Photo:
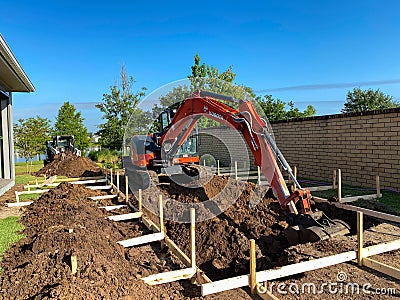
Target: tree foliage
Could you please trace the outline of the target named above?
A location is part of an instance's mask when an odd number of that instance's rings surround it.
[[[392,96],[385,94],[378,89],[376,90],[370,89],[366,90],[362,90],[359,88],[355,88],[351,91],[348,91],[345,104],[342,110],[343,113],[352,112],[361,112],[371,110],[376,110],[388,108],[392,108],[400,106],[400,103],[394,101]]]
[[[133,93],[133,86],[135,82],[134,78],[132,76],[128,76],[124,65],[122,68],[120,74],[120,84],[116,83],[110,87],[110,94],[103,94],[102,102],[95,105],[103,114],[102,120],[103,118],[106,122],[99,125],[100,142],[101,146],[110,149],[117,150],[121,150],[125,128],[128,122],[130,116],[131,116],[140,100],[145,94],[146,88],[142,87],[139,91]]]
[[[51,137],[51,129],[50,120],[46,118],[41,118],[39,115],[34,118],[33,117],[26,119],[19,119],[17,124],[14,124],[13,128],[14,130],[14,144],[15,148],[21,156],[25,158],[26,166],[26,172],[28,172],[28,161],[33,159],[36,155],[43,154],[46,150],[46,143]]]
[[[236,75],[233,71],[233,65],[229,66],[227,70],[221,73],[220,72],[217,68],[211,65],[207,65],[204,63],[200,64],[201,59],[198,53],[194,56],[194,64],[191,68],[192,72],[191,71],[191,75],[188,76],[189,79],[202,78],[213,78],[221,80],[228,82],[233,82],[236,76]]]
[[[250,98],[255,100],[253,103],[258,113],[264,112],[270,121],[274,121],[283,119],[305,117],[315,115],[316,111],[312,105],[309,105],[306,110],[302,111],[295,107],[293,102],[286,103],[279,99],[275,99],[270,95],[260,96],[256,97],[255,93],[250,87],[243,85],[239,86],[233,83],[237,75],[233,71],[233,67],[229,66],[227,70],[220,72],[216,67],[202,63],[199,54],[194,55],[194,63],[191,67],[191,73],[188,77],[190,81],[190,87],[186,86],[180,86],[176,87],[171,91],[159,98],[161,106],[155,105],[153,108],[153,117],[155,118],[167,107],[178,108],[184,99],[193,92],[200,90],[205,90],[241,99]],[[198,123],[200,128],[216,126],[222,125],[220,123],[211,119],[205,117],[201,117]],[[237,103],[227,103],[228,105],[238,109]],[[156,121],[154,124],[158,124]]]
[[[309,117],[315,115],[316,111],[312,105],[308,105],[306,109],[302,111],[295,107],[294,103],[291,101],[287,103],[279,99],[275,99],[270,95],[265,95],[262,97],[256,97],[256,100],[263,110],[267,118],[270,122],[294,118]]]
[[[82,151],[85,150],[89,147],[90,141],[87,128],[83,124],[84,119],[81,114],[82,113],[77,111],[74,105],[67,101],[61,106],[58,112],[54,126],[54,135],[74,135],[75,139],[75,146]]]

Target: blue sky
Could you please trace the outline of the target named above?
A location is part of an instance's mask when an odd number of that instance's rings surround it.
[[[260,91],[292,86],[317,85],[312,89],[294,89],[267,92],[285,101],[293,100],[298,107],[303,108],[308,104],[314,104],[318,114],[338,113],[343,106],[349,86],[338,88],[317,88],[321,85],[328,84],[396,80],[391,84],[365,84],[362,88],[378,88],[400,100],[400,2],[396,1],[188,1],[52,1],[8,1],[1,4],[4,13],[0,19],[0,31],[36,87],[36,92],[30,94],[14,93],[14,119],[38,115],[54,120],[57,110],[64,101],[71,101],[82,113],[91,132],[101,121],[101,115],[94,105],[118,78],[121,65],[125,64],[129,74],[134,76],[137,82],[136,90],[145,85],[149,92],[169,82],[184,78],[189,74],[195,52],[199,53],[203,61],[223,70],[232,65],[237,75],[236,82]]]

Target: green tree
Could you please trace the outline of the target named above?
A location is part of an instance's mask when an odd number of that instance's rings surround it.
[[[355,88],[351,91],[348,91],[345,104],[342,110],[343,113],[352,112],[361,112],[371,110],[376,110],[388,108],[392,108],[400,106],[400,103],[394,101],[392,96],[385,94],[378,89],[376,90],[370,89],[366,90],[362,90],[359,88]]]
[[[43,154],[46,150],[46,143],[51,137],[51,131],[50,120],[46,118],[41,118],[39,115],[34,118],[33,117],[26,119],[19,119],[17,124],[14,124],[13,128],[14,130],[14,142],[15,148],[21,156],[25,158],[26,166],[26,172],[29,173],[29,159],[32,163],[32,159],[37,155]]]
[[[270,122],[281,120],[294,118],[309,117],[315,115],[316,111],[312,105],[308,105],[306,109],[303,112],[296,108],[293,102],[286,103],[279,99],[275,99],[270,95],[265,95],[262,97],[256,97],[256,100],[264,112],[266,116]]]
[[[103,114],[103,119],[107,122],[99,125],[100,142],[101,146],[110,149],[117,150],[121,150],[126,125],[128,124],[129,117],[131,116],[140,100],[145,94],[146,88],[142,87],[138,92],[133,92],[133,86],[135,82],[134,78],[132,76],[128,76],[124,65],[123,65],[120,73],[121,79],[120,84],[115,83],[114,85],[110,87],[110,94],[103,94],[102,103],[96,104],[96,106]]]
[[[194,56],[194,64],[191,68],[192,72],[188,77],[189,79],[202,78],[213,78],[222,80],[228,82],[233,82],[236,76],[236,75],[233,71],[233,65],[229,66],[227,70],[221,73],[220,72],[217,68],[211,65],[207,65],[204,63],[200,64],[201,59],[198,53]]]
[[[83,124],[84,119],[81,114],[81,113],[76,110],[75,106],[68,101],[66,101],[60,108],[58,112],[54,126],[54,135],[74,135],[75,139],[75,146],[82,151],[86,150],[89,146],[90,140],[87,128]]]

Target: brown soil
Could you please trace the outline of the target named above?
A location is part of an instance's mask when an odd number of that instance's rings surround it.
[[[264,197],[261,202],[251,208],[251,201],[257,192],[260,196],[263,191],[257,190],[256,185],[252,183],[245,183],[226,177],[216,176],[203,187],[195,189],[185,189],[171,182],[170,185],[162,185],[163,192],[178,201],[188,203],[196,203],[204,201],[216,196],[225,187],[225,192],[217,197],[215,212],[224,211],[223,213],[209,220],[196,223],[196,242],[197,264],[213,279],[223,278],[228,274],[242,274],[248,272],[249,254],[249,244],[248,240],[252,238],[257,240],[258,269],[265,269],[277,265],[280,254],[288,245],[283,233],[286,224],[284,215],[276,201],[268,197]],[[184,223],[167,222],[167,234],[188,254],[189,252],[189,225]],[[222,200],[238,198],[234,205],[230,206]],[[196,211],[197,215],[202,215],[203,211]],[[166,205],[168,211],[168,201]]]
[[[61,176],[74,177],[86,177],[93,176],[102,175],[102,171],[100,167],[96,165],[93,161],[88,158],[80,156],[80,157],[68,152],[66,153],[61,153],[56,155],[54,160],[50,163],[42,168],[42,169],[35,173],[35,176],[44,176],[42,175],[50,176],[57,175]]]
[[[23,233],[27,236],[15,244],[5,253],[1,265],[3,269],[0,278],[0,299],[172,299],[197,298],[200,294],[200,288],[195,288],[188,282],[176,282],[152,287],[145,284],[140,278],[156,273],[183,268],[176,259],[158,245],[137,247],[126,249],[116,243],[117,241],[149,233],[141,223],[132,226],[129,222],[112,222],[104,218],[111,213],[99,209],[96,203],[86,198],[99,194],[82,186],[62,183],[56,189],[49,191],[27,208],[21,221],[26,227]],[[249,298],[245,291],[232,291],[224,294],[223,299]],[[71,255],[76,255],[78,263],[78,269],[75,275],[71,274]],[[209,299],[221,298],[213,296]],[[68,229],[74,229],[71,234]]]
[[[199,298],[201,290],[187,281],[177,282],[155,286],[148,286],[139,279],[152,274],[183,268],[175,257],[169,253],[167,248],[161,249],[159,243],[138,247],[123,249],[116,241],[150,233],[140,222],[112,222],[104,218],[109,215],[129,212],[127,208],[116,211],[106,212],[97,208],[97,204],[86,197],[100,193],[64,183],[57,188],[45,194],[26,209],[22,222],[27,227],[24,231],[26,237],[7,250],[2,263],[3,271],[0,278],[0,299],[46,299],[51,298],[74,299],[173,299]],[[216,195],[225,187],[225,193],[217,196],[213,205],[200,207],[196,212],[197,217],[206,216],[210,211],[223,212],[216,217],[196,223],[196,253],[197,265],[213,280],[231,277],[248,272],[249,251],[248,238],[256,238],[257,250],[257,266],[259,270],[313,259],[356,249],[357,241],[355,235],[336,237],[326,241],[289,247],[283,233],[286,223],[278,203],[267,193],[258,204],[253,201],[265,193],[253,184],[240,182],[224,177],[215,177],[202,188],[186,189],[173,183],[160,185],[160,190],[167,198],[186,203],[202,203]],[[360,269],[351,262],[282,279],[279,283],[296,283],[311,282],[318,284],[336,280],[336,274],[340,271],[346,272],[350,282],[362,283],[367,280],[375,287],[393,287],[400,291],[400,285],[391,279],[365,269]],[[364,238],[366,246],[400,238],[398,227],[378,222],[371,218],[365,218],[366,233]],[[166,225],[169,237],[185,252],[189,254],[189,224],[168,221]],[[328,203],[318,207],[326,212],[329,217],[341,219],[355,226],[355,213],[338,209]],[[225,299],[250,299],[246,291],[238,289],[206,298]],[[396,267],[400,265],[399,250],[373,258]],[[159,190],[154,188],[144,192],[144,201],[156,212]],[[336,299],[347,298],[340,294],[333,295],[324,293],[320,295],[304,295],[320,299]],[[78,261],[78,271],[76,275],[71,275],[70,256],[76,254]],[[178,206],[172,213],[178,216],[189,213]],[[351,295],[353,299],[368,299],[375,295]],[[297,299],[303,295],[281,295],[273,293],[282,298]],[[235,197],[239,200],[225,210],[229,199]],[[170,201],[166,200],[165,211],[169,211]],[[130,202],[136,206],[136,200],[132,195]],[[147,214],[156,222],[157,216]],[[74,229],[70,234],[67,229]]]

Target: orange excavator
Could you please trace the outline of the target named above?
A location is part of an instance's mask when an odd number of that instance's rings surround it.
[[[197,150],[197,135],[191,135],[198,121],[203,116],[235,129],[241,134],[254,155],[255,165],[259,167],[267,180],[282,209],[286,213],[289,226],[285,233],[290,243],[294,244],[322,240],[335,236],[349,233],[349,226],[341,220],[328,218],[322,211],[313,210],[311,206],[311,195],[309,190],[302,188],[293,173],[291,168],[278,148],[272,136],[272,131],[266,121],[260,117],[251,101],[238,99],[206,91],[198,91],[183,101],[177,110],[167,109],[159,117],[160,132],[149,135],[138,135],[133,137],[130,147],[130,157],[125,166],[133,166],[135,175],[152,170],[152,174],[147,182],[142,182],[143,187],[149,186],[149,182],[157,177],[156,173],[162,173],[170,175],[178,174],[191,164],[200,162]],[[278,164],[289,174],[297,189],[292,193],[288,189]],[[231,106],[226,103],[235,104]]]

